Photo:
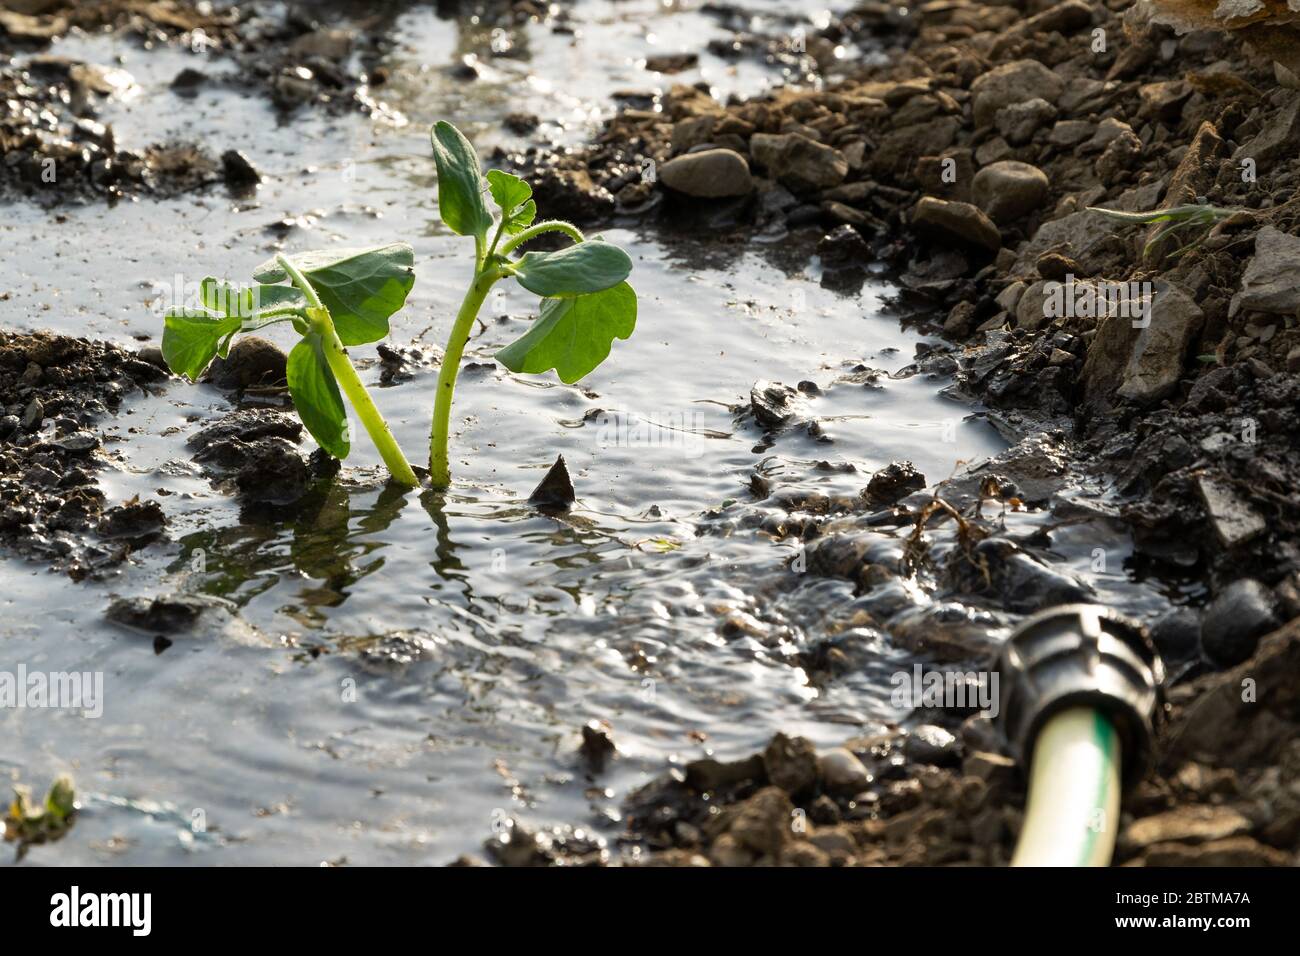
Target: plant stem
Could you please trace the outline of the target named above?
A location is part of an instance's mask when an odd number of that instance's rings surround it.
[[[351,362],[330,321],[323,338],[325,357],[343,392],[356,411],[394,480],[408,487],[418,487],[419,481]]]
[[[502,256],[507,255],[516,248],[540,234],[547,232],[562,232],[576,243],[584,241],[584,236],[576,227],[569,223],[557,220],[552,220],[535,224],[520,232],[507,241],[500,249],[498,254]]]
[[[451,483],[448,453],[451,405],[463,351],[480,308],[492,286],[503,275],[498,269],[490,268],[476,273],[454,322],[447,344],[437,383],[430,442],[430,484],[434,489],[447,489]]]
[[[455,320],[448,340],[438,378],[430,441],[430,485],[436,489],[450,488],[451,480],[448,451],[450,432],[450,412],[463,351],[483,302],[494,283],[509,272],[509,263],[499,262],[520,245],[545,232],[562,232],[574,242],[584,242],[583,234],[572,224],[561,221],[546,221],[534,225],[513,236],[498,249],[502,226],[498,225],[490,248],[485,246],[485,237],[476,237],[476,268],[475,275]]]
[[[346,349],[339,338],[330,315],[314,289],[296,266],[281,254],[276,261],[304,295],[309,303],[308,316],[321,336],[325,358],[342,391],[356,412],[394,480],[408,487],[418,487],[419,481],[351,362]]]

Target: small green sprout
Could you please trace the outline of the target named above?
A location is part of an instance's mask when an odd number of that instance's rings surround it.
[[[1187,204],[1166,209],[1132,213],[1095,207],[1087,207],[1091,211],[1095,211],[1124,222],[1148,224],[1165,223],[1144,246],[1143,257],[1149,257],[1162,240],[1176,232],[1185,230],[1191,232],[1199,231],[1206,232],[1217,223],[1240,211],[1236,209],[1217,207],[1204,204]],[[1197,247],[1206,237],[1202,234],[1193,240],[1182,244],[1169,254],[1169,258],[1177,258]]]
[[[5,841],[18,843],[20,860],[25,853],[27,846],[61,838],[73,823],[78,805],[73,782],[69,776],[61,775],[54,781],[41,805],[33,802],[30,788],[20,785],[13,786],[14,797],[3,818],[3,833]]]
[[[389,333],[389,317],[403,306],[414,281],[412,247],[402,242],[375,248],[320,251],[292,256],[278,255],[254,270],[255,286],[238,288],[208,277],[200,283],[198,303],[175,308],[165,316],[162,355],[173,372],[196,380],[218,354],[225,358],[234,335],[255,331],[277,322],[290,322],[302,338],[289,353],[286,374],[290,393],[301,420],[321,448],[334,457],[344,460],[351,449],[344,395],[348,398],[395,481],[412,488],[420,483],[350,361],[346,347],[380,340]]]
[[[495,354],[497,361],[515,373],[541,374],[553,368],[564,383],[573,383],[598,367],[608,357],[614,338],[629,339],[636,325],[637,295],[626,281],[633,264],[624,250],[599,238],[587,239],[570,223],[559,221],[534,222],[537,211],[530,186],[519,177],[494,169],[482,175],[478,156],[466,138],[451,123],[439,122],[432,128],[432,143],[438,175],[438,200],[441,219],[456,234],[475,238],[475,272],[452,328],[437,383],[430,444],[430,482],[434,488],[448,488],[451,480],[448,457],[450,409],[462,355],[482,304],[495,282],[508,277],[542,298],[539,315],[527,333]],[[514,259],[511,254],[537,236],[559,231],[574,243],[554,252],[527,252]],[[485,195],[489,195],[499,210],[499,219],[489,211]]]

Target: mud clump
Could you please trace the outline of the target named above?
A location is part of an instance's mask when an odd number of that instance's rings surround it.
[[[127,397],[166,378],[163,371],[114,345],[46,333],[25,334],[0,332],[0,517],[0,544],[8,551],[61,568],[76,578],[101,574],[126,559],[133,550],[163,536],[165,521],[156,502],[129,502],[116,507],[107,501],[94,476],[102,466],[102,441],[96,429],[97,422],[116,411]]]
[[[225,357],[217,356],[206,374],[206,379],[219,388],[231,390],[244,390],[252,388],[286,386],[287,357],[280,348],[268,340],[255,336],[241,336],[230,348]]]
[[[288,504],[298,501],[306,494],[314,480],[329,470],[329,463],[323,453],[313,455],[309,462],[296,448],[304,430],[297,418],[275,410],[263,408],[240,408],[196,432],[187,439],[187,446],[194,451],[193,460],[202,465],[209,476],[220,485],[231,487],[244,501],[256,504]]]

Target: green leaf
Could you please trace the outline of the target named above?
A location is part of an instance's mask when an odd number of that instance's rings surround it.
[[[372,248],[325,250],[294,255],[289,258],[302,272],[331,314],[337,332],[344,345],[358,345],[380,340],[388,334],[390,316],[402,308],[414,282],[413,248],[405,242]],[[288,277],[273,259],[258,267],[254,274],[254,279],[264,283],[282,282]]]
[[[597,292],[616,286],[630,275],[632,263],[627,253],[617,246],[599,239],[591,239],[554,252],[528,252],[513,264],[516,277],[522,286],[542,297],[568,297]]]
[[[441,120],[433,127],[431,137],[438,176],[438,193],[439,213],[444,223],[456,234],[484,238],[493,221],[484,200],[482,179],[478,157],[469,141],[451,124]]]
[[[206,277],[200,284],[200,302],[205,309],[226,316],[236,316],[246,320],[254,320],[266,311],[288,307],[301,307],[306,305],[303,294],[293,286],[262,285],[238,287],[223,282],[213,277]]]
[[[505,222],[504,228],[507,234],[513,235],[518,233],[532,224],[536,216],[537,209],[534,201],[529,199],[514,212]]]
[[[531,186],[520,178],[500,170],[491,169],[486,174],[491,195],[505,217],[509,217],[513,212],[531,198],[532,194]]]
[[[571,384],[588,374],[601,364],[609,354],[614,338],[627,339],[634,331],[637,312],[637,296],[628,283],[621,282],[613,287],[599,292],[574,297],[545,299],[540,316],[527,333],[497,353],[495,358],[513,372],[536,374],[554,368],[562,381]]]
[[[228,347],[230,337],[241,329],[241,319],[237,316],[226,316],[199,310],[179,310],[170,312],[165,317],[161,351],[169,367],[174,373],[188,377],[192,381],[197,380],[223,346]]]
[[[486,174],[493,199],[501,209],[505,233],[512,235],[517,234],[533,222],[536,215],[536,204],[531,198],[532,192],[531,186],[519,177],[499,170],[489,170]]]
[[[323,342],[319,334],[313,331],[296,345],[289,354],[286,373],[290,393],[300,418],[318,445],[335,458],[345,459],[350,451],[345,408],[335,377],[325,358]]]

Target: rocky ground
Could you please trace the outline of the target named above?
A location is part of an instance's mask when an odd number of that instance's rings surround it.
[[[1300,337],[1300,82],[1270,57],[1217,30],[1181,34],[1151,22],[1153,9],[1124,2],[954,2],[908,6],[863,3],[804,42],[827,81],[820,90],[783,90],[752,100],[720,103],[699,87],[672,87],[656,109],[624,108],[586,151],[495,157],[542,177],[539,202],[585,223],[621,216],[673,225],[705,222],[732,235],[815,235],[827,285],[860,285],[869,261],[893,264],[906,301],[952,344],[917,355],[919,368],[956,374],[958,394],[983,402],[1013,447],[1004,457],[940,487],[953,512],[912,491],[851,501],[792,501],[756,477],[757,526],[808,542],[810,569],[874,585],[906,570],[906,555],[870,553],[864,529],[882,524],[955,525],[979,541],[974,552],[951,548],[940,576],[956,593],[986,592],[996,606],[1019,611],[1088,594],[1035,564],[1033,542],[1011,542],[976,516],[983,500],[1046,508],[1065,523],[1082,517],[1058,492],[1090,477],[1112,483],[1119,497],[1108,515],[1134,534],[1137,566],[1205,583],[1204,607],[1175,611],[1152,628],[1172,676],[1159,768],[1128,800],[1117,860],[1126,864],[1295,864],[1300,843],[1297,681],[1300,647],[1298,584]],[[654,849],[652,864],[1005,863],[1018,830],[1023,784],[981,718],[943,713],[935,723],[858,741],[819,756],[806,741],[777,736],[764,753],[730,763],[700,762],[635,794],[627,804],[628,842]],[[563,858],[570,844],[554,835],[519,832],[489,847],[505,863]],[[924,643],[942,659],[989,661],[989,651],[938,621],[926,621]],[[756,420],[779,418],[798,391],[776,384],[750,396]],[[1099,212],[1142,213],[1180,210],[1176,231]],[[886,52],[876,67],[829,55],[834,47]],[[792,39],[772,36],[736,49],[788,55]],[[811,662],[810,670],[852,662],[848,643]],[[972,585],[970,552],[979,555],[981,580]]]

